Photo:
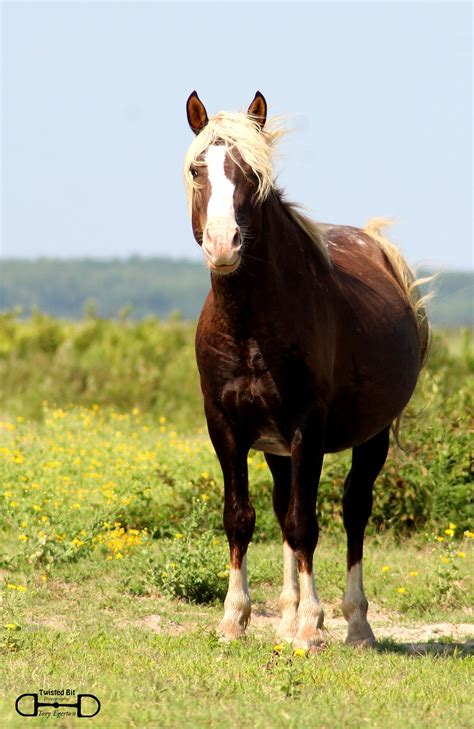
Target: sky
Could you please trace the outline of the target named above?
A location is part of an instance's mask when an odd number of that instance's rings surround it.
[[[80,2],[2,2],[1,252],[4,257],[127,257],[131,255],[201,258],[191,232],[182,180],[182,161],[193,136],[186,122],[185,101],[195,88],[210,114],[247,107],[258,88],[266,97],[270,114],[285,114],[291,131],[282,144],[275,171],[290,200],[302,203],[316,220],[362,226],[371,215],[393,217],[392,238],[412,264],[457,269],[472,268],[472,9],[470,3],[442,2],[242,2],[238,3]]]

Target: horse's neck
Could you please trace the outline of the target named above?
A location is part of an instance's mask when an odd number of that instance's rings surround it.
[[[245,252],[238,273],[223,277],[212,275],[212,286],[215,306],[224,317],[236,327],[245,327],[249,320],[253,325],[259,320],[264,322],[266,318],[274,319],[279,316],[278,306],[288,308],[289,290],[300,282],[305,260],[305,246],[311,245],[297,224],[288,216],[276,194],[272,194],[263,204],[260,230],[251,239]]]

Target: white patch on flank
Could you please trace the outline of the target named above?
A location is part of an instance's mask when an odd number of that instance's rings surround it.
[[[247,583],[246,557],[244,557],[242,562],[241,569],[230,567],[228,591],[224,604],[224,617],[220,625],[219,630],[225,638],[231,639],[243,634],[250,618],[251,609]]]
[[[235,186],[226,176],[224,166],[226,151],[225,145],[212,145],[208,148],[205,158],[208,170],[208,176],[211,187],[211,195],[208,204],[207,214],[208,224],[213,218],[230,219],[235,222],[235,218],[233,198]]]
[[[298,576],[297,561],[293,551],[286,541],[283,543],[283,586],[279,601],[279,606],[282,612],[282,617],[281,622],[278,628],[278,633],[281,638],[290,642],[293,638],[297,629],[297,621],[300,592]]]

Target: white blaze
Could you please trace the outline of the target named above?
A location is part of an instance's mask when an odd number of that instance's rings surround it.
[[[233,197],[235,187],[233,183],[226,177],[224,167],[226,149],[225,145],[213,145],[208,148],[205,158],[208,170],[208,175],[211,187],[211,195],[209,200],[207,213],[208,225],[215,218],[230,220],[235,226],[235,218]]]

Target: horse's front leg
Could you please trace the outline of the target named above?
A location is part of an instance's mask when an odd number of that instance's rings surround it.
[[[299,575],[300,593],[297,621],[298,628],[293,642],[296,647],[310,648],[321,644],[324,640],[322,633],[324,614],[317,594],[313,571],[313,555],[317,544],[319,531],[316,513],[316,504],[318,485],[323,459],[323,428],[319,419],[314,419],[295,431],[291,446],[292,468],[292,480],[290,500],[284,526],[286,541],[296,557]]]
[[[232,430],[223,414],[219,411],[206,405],[209,433],[222,469],[224,481],[224,525],[228,540],[230,553],[230,567],[228,591],[224,604],[224,616],[218,628],[219,634],[225,639],[233,639],[243,635],[250,618],[251,606],[247,585],[246,562],[246,552],[254,530],[255,522],[255,512],[249,500],[247,458],[249,447],[244,444]]]

